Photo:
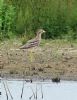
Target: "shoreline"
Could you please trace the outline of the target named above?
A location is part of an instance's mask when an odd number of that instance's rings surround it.
[[[44,44],[44,46],[26,50],[20,50],[16,48],[19,48],[19,40],[17,44],[15,44],[15,40],[13,44],[10,44],[10,41],[5,43],[0,49],[0,76],[7,79],[12,78],[17,79],[15,78],[22,79],[24,77],[26,78],[38,80],[43,79],[49,79],[47,80],[54,78],[60,78],[60,80],[69,80],[77,81],[77,44],[73,44],[73,47],[71,47],[71,43],[65,42],[62,43],[62,41],[55,40],[53,41],[49,41],[48,43]]]
[[[23,78],[24,77],[19,77],[11,76],[13,77],[9,76],[10,77],[0,77],[0,80],[6,80],[4,79],[9,80],[22,81],[20,80],[24,81],[23,80],[27,81],[38,82],[36,81],[41,82],[50,81],[48,82],[53,81],[51,80],[58,78],[56,79],[60,79],[60,81],[77,81],[77,77],[41,77],[41,78],[37,76],[38,77],[27,76]]]

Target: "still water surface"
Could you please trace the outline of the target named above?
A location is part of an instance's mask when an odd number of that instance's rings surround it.
[[[9,81],[3,80],[0,82],[0,92],[1,90],[0,100],[7,100],[6,92],[7,91],[8,96],[8,100],[77,100],[77,82],[67,81],[62,81],[59,83],[58,84],[50,82],[34,82],[32,83],[20,81],[14,80]],[[22,97],[21,99],[21,95],[22,93]],[[6,87],[6,91],[5,88],[4,87]],[[23,87],[23,91],[22,89]],[[10,91],[10,93],[8,92]],[[11,93],[11,95],[9,94]],[[9,91],[8,90],[9,88]]]

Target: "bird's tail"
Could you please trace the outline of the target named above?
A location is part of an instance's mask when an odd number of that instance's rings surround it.
[[[27,49],[29,48],[25,45],[23,46],[21,46],[20,49]]]

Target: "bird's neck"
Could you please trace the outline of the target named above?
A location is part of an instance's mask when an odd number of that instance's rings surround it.
[[[36,39],[40,40],[41,42],[41,34],[37,34]]]

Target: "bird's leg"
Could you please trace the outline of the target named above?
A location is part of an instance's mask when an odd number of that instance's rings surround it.
[[[33,59],[32,49],[30,53],[31,57],[30,55],[31,59],[31,61],[32,63]]]
[[[34,50],[31,49],[29,53],[30,61],[31,62],[33,62],[34,58],[32,51]]]

